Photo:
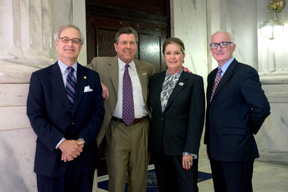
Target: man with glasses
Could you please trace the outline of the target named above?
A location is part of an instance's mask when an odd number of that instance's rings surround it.
[[[210,42],[210,49],[214,58],[218,63],[218,67],[211,72],[208,77],[207,97],[206,128],[204,142],[207,146],[207,151],[211,167],[215,192],[252,192],[252,179],[254,158],[260,157],[258,151],[254,136],[259,130],[266,117],[270,114],[270,107],[267,99],[261,87],[258,74],[255,69],[248,65],[240,63],[232,56],[236,48],[233,37],[229,32],[219,31],[212,35]]]
[[[66,25],[58,28],[54,35],[55,45],[58,55],[58,61],[54,64],[45,68],[32,73],[27,103],[27,113],[32,127],[37,136],[34,170],[37,175],[37,188],[39,192],[91,192],[93,184],[94,172],[97,167],[98,152],[96,138],[98,134],[103,120],[104,112],[102,93],[102,89],[98,73],[78,64],[77,59],[83,44],[83,38],[78,27],[71,25]]]

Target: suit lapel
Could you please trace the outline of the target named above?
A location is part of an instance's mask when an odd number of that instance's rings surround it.
[[[155,88],[155,93],[154,97],[159,99],[156,100],[157,109],[155,109],[162,113],[161,99],[162,85],[165,79],[166,71],[165,71],[163,72],[162,72],[158,74],[157,74],[156,78],[157,77]]]
[[[84,88],[86,84],[87,85],[86,68],[85,68],[78,63],[77,64],[77,81],[76,88],[75,99],[73,113],[74,113],[77,108],[78,107],[84,92]]]
[[[68,110],[70,111],[70,107],[66,92],[61,72],[57,62],[53,65],[52,65],[50,70],[49,71],[50,74],[48,78],[50,81],[56,93],[67,109]]]
[[[144,102],[147,103],[147,91],[148,83],[147,72],[146,72],[144,67],[139,61],[135,60],[134,60],[137,72],[140,82],[142,90],[143,98],[144,98]]]
[[[183,71],[178,81],[175,86],[175,87],[170,96],[168,100],[167,107],[166,105],[166,110],[168,109],[171,104],[172,102],[173,104],[173,100],[175,100],[177,96],[181,91],[182,90],[186,87],[188,78],[188,74]]]
[[[116,93],[117,96],[118,94],[118,87],[119,77],[118,62],[118,58],[119,57],[115,56],[112,61],[108,63],[107,68],[107,70],[111,80]]]

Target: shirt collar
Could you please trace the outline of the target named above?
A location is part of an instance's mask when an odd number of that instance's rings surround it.
[[[124,62],[118,57],[118,64],[120,72],[122,70],[124,70],[126,63]],[[133,60],[129,63],[128,64],[130,65],[131,69],[136,70],[136,66],[134,60]]]
[[[168,68],[166,71],[165,79],[170,78],[168,77],[172,77],[174,79],[179,79],[179,78],[183,71],[183,69],[177,73],[173,75],[172,75],[168,72]]]
[[[225,63],[222,67],[218,67],[218,69],[221,68],[222,72],[222,76],[224,74],[234,59],[234,57],[233,57]]]
[[[60,68],[62,76],[64,74],[68,66],[58,59],[58,64]],[[75,74],[77,71],[77,62],[75,63],[70,67],[73,67],[74,69]]]

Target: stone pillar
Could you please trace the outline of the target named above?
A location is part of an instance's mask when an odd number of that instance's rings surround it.
[[[6,59],[23,58],[23,55],[21,50],[20,27],[19,22],[20,4],[19,2],[15,0],[9,1],[5,1],[1,0],[0,11],[0,31],[1,37],[0,35],[2,45],[0,49],[0,59]]]

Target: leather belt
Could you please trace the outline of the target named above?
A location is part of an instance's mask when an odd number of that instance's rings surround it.
[[[148,116],[145,116],[145,117],[133,119],[135,120],[131,123],[133,124],[136,124],[143,120],[148,118]],[[117,121],[119,123],[124,123],[123,119],[122,119],[112,116],[112,120]]]

